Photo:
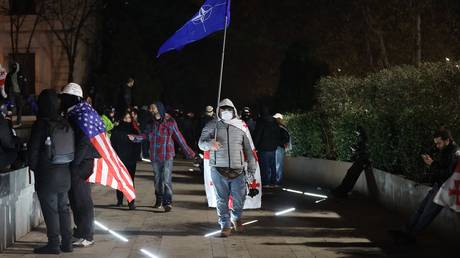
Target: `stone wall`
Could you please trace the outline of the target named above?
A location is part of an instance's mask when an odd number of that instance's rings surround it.
[[[386,208],[400,213],[407,217],[413,213],[430,189],[430,187],[404,178],[400,175],[396,175],[376,169],[371,169],[362,173],[353,190],[361,194],[374,198]],[[301,157],[288,157],[285,163],[285,178],[291,180],[309,185],[326,187],[330,189],[339,185],[344,177],[351,163]],[[434,221],[430,228],[447,237],[460,236],[460,214],[456,213],[449,209],[444,209],[438,217]]]
[[[8,173],[0,174],[0,252],[2,252],[6,247],[11,245],[15,241],[28,233],[34,227],[38,226],[43,220],[39,203],[34,187],[33,176],[32,172],[29,176],[28,167],[20,170],[14,171]]]

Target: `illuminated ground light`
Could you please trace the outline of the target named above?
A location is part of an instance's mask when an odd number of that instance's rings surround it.
[[[275,213],[276,216],[278,216],[286,214],[292,212],[296,210],[295,208],[291,208],[281,211]]]
[[[216,235],[220,233],[221,231],[222,230],[217,230],[219,231],[216,231],[209,233],[205,235],[204,236],[204,237],[208,237]],[[258,220],[254,220],[252,221],[246,222],[241,225],[246,225],[244,226],[248,225],[258,222]]]
[[[327,199],[322,199],[315,201],[315,203],[319,203],[325,201]]]
[[[295,190],[290,189],[282,188],[282,190],[289,192],[300,194],[303,194],[303,192]]]
[[[152,161],[149,159],[142,158],[142,161],[150,163]]]
[[[147,256],[151,258],[157,258],[159,257],[155,255],[144,249],[140,249],[141,252]]]
[[[114,236],[121,240],[125,242],[128,242],[128,239],[121,235],[111,230],[104,225],[97,221],[93,222],[102,229],[107,231]]]
[[[305,192],[302,194],[309,196],[316,197],[324,199],[326,199],[329,197],[325,195],[311,193],[307,192]]]

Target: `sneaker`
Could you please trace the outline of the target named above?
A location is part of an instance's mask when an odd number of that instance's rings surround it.
[[[123,203],[121,202],[116,202],[118,203],[114,206],[118,207],[122,207],[123,205]]]
[[[172,206],[170,205],[164,205],[164,211],[166,212],[170,212],[172,210]]]
[[[223,228],[220,233],[220,237],[225,237],[225,238],[230,236],[231,234],[231,230],[233,229],[229,228]]]
[[[46,245],[38,248],[36,248],[32,251],[36,254],[56,254],[56,255],[60,254],[60,250],[59,247],[49,246],[51,245]]]
[[[78,247],[87,247],[93,245],[94,245],[95,241],[92,241],[81,238],[81,239],[77,240],[79,241],[73,242],[73,246]]]
[[[238,221],[232,221],[233,227],[236,233],[237,232],[243,232],[244,228],[241,220],[236,220]]]
[[[158,209],[163,208],[162,203],[159,201],[158,201],[154,204],[153,208],[154,208]]]

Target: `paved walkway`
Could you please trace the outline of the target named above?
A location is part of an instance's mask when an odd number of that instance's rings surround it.
[[[205,234],[218,229],[215,210],[207,208],[204,192],[199,173],[187,162],[175,162],[174,183],[175,192],[173,212],[167,213],[152,208],[153,200],[153,176],[150,165],[144,163],[139,165],[135,183],[138,191],[137,210],[133,211],[112,206],[115,202],[115,193],[107,188],[96,186],[93,190],[93,195],[96,206],[96,217],[98,221],[127,238],[130,242],[124,242],[98,227],[95,238],[96,246],[83,249],[76,249],[72,254],[62,254],[58,257],[104,257],[119,258],[149,257],[139,250],[144,249],[161,258],[182,257],[213,258],[236,257],[285,258],[342,257],[460,257],[453,255],[454,248],[430,233],[425,234],[417,247],[407,248],[395,247],[386,235],[386,229],[397,227],[404,219],[381,208],[360,197],[354,197],[340,202],[329,199],[316,204],[317,199],[286,192],[264,192],[263,210],[245,212],[245,221],[259,220],[258,222],[247,226],[246,232],[226,239],[210,237],[205,239]],[[57,257],[57,256],[34,255],[31,249],[46,242],[45,228],[42,226],[24,237],[4,253],[0,257]],[[281,216],[274,216],[274,213],[294,206],[297,211]],[[292,187],[301,190],[307,190],[301,187]]]

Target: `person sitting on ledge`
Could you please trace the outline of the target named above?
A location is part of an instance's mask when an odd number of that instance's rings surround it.
[[[435,203],[434,199],[439,190],[442,185],[453,173],[458,160],[457,152],[460,150],[454,141],[449,130],[445,128],[442,128],[434,134],[434,143],[438,152],[437,159],[432,157],[428,154],[421,154],[424,163],[429,166],[429,174],[431,178],[432,187],[416,211],[406,224],[402,230],[390,230],[389,232],[395,242],[402,245],[410,245],[416,243],[416,236],[429,226],[431,223],[441,211],[444,207]]]

